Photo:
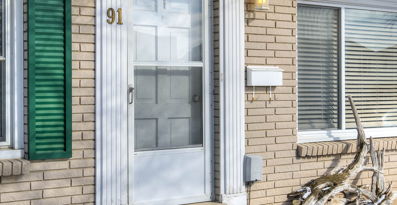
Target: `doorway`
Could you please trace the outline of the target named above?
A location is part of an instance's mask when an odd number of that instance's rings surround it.
[[[129,0],[131,14],[126,22],[128,27],[128,122],[129,150],[129,198],[130,204],[178,204],[191,203],[211,200],[213,178],[212,176],[211,153],[212,141],[210,128],[211,124],[210,94],[211,84],[209,68],[209,27],[208,2],[204,0]]]

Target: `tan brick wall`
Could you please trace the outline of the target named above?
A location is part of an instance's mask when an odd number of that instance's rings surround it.
[[[72,92],[73,98],[73,157],[69,160],[34,161],[31,165],[31,172],[25,175],[10,177],[1,177],[0,186],[0,204],[5,204],[26,205],[24,204],[37,205],[78,204],[94,204],[95,195],[94,178],[95,171],[94,166],[95,161],[94,142],[95,108],[94,104],[95,80],[94,57],[95,41],[95,0],[72,0],[72,29],[73,69],[72,73],[73,77],[73,88]],[[25,98],[27,98],[26,80],[27,72],[25,72]],[[27,10],[26,1],[25,1],[25,14]],[[27,119],[27,113],[25,113],[25,122]],[[28,131],[25,125],[25,133]],[[25,22],[25,33],[27,27]],[[25,42],[25,52],[27,45]]]
[[[283,78],[284,85],[270,89],[266,89],[262,87],[256,88],[255,100],[252,102],[252,87],[246,87],[246,152],[249,154],[255,154],[260,155],[265,159],[264,168],[264,180],[253,185],[250,192],[250,204],[273,204],[286,201],[286,194],[291,192],[294,186],[298,186],[301,182],[300,176],[295,179],[293,175],[295,171],[300,171],[300,164],[295,164],[296,134],[296,43],[295,35],[296,33],[296,2],[293,0],[273,0],[269,10],[265,11],[254,11],[254,4],[246,3],[246,65],[274,65],[284,69]]]
[[[252,102],[252,87],[246,87],[246,153],[261,155],[265,160],[264,166],[263,181],[253,184],[250,195],[250,205],[265,204],[288,204],[286,195],[312,179],[329,172],[336,167],[340,167],[349,163],[354,155],[350,154],[299,158],[296,151],[297,145],[296,117],[297,112],[296,65],[296,8],[297,4],[295,0],[270,0],[270,9],[266,11],[254,11],[254,5],[246,2],[246,65],[274,65],[284,69],[284,85],[272,89],[271,93],[263,87],[256,88],[256,100]],[[387,152],[385,158],[385,172],[387,180],[397,182],[397,152]],[[357,183],[369,183],[369,173],[363,173]]]

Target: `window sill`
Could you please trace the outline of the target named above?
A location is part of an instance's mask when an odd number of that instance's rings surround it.
[[[0,149],[0,160],[13,159],[22,159],[24,156],[24,150],[22,149]]]
[[[351,140],[355,140],[357,136],[357,130],[355,129],[350,129],[346,130],[332,130],[324,131],[326,130],[314,131],[304,131],[298,132],[298,143],[308,143],[317,142],[338,141]],[[397,127],[391,127],[389,128],[368,128],[364,129],[365,132],[367,137],[378,138],[393,137],[397,136]]]
[[[323,142],[306,143],[297,145],[297,155],[300,157],[310,157],[325,156],[343,154],[351,154],[356,153],[357,149],[356,148],[356,140],[344,140],[346,141]],[[387,151],[393,150],[397,150],[397,138],[382,138],[380,139],[374,139],[375,150],[381,150],[385,149]]]
[[[15,176],[17,176],[27,174],[30,172],[30,162],[27,160],[23,159],[24,154],[24,150],[22,149],[0,149],[0,177]]]

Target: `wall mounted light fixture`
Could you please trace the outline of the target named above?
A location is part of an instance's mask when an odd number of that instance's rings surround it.
[[[256,2],[256,9],[259,10],[265,10],[269,9],[269,0],[255,0]]]

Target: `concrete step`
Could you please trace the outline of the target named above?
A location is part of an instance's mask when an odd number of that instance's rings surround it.
[[[187,204],[188,205],[227,205],[222,203],[216,202],[203,202],[201,203]]]

